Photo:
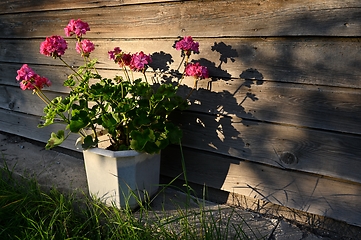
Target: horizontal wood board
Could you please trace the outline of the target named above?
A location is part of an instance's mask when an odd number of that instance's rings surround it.
[[[215,117],[211,115],[189,112],[185,112],[180,115],[173,118],[181,125],[184,132],[183,144],[188,147],[226,156],[232,156],[241,160],[243,159],[266,164],[284,169],[290,169],[329,176],[344,179],[361,183],[361,179],[358,171],[361,167],[361,162],[359,159],[360,153],[361,138],[357,136],[310,129],[248,120],[230,116],[225,116],[219,115]],[[40,112],[44,104],[40,101],[36,103],[25,100],[26,98],[17,97],[10,103],[0,103],[5,107],[9,104],[8,110],[19,110],[19,108],[32,109],[36,106]],[[284,154],[291,154],[292,160],[285,161]],[[33,114],[36,120],[40,123],[41,119]],[[30,92],[24,92],[19,90],[20,93],[30,95]],[[38,100],[34,95],[32,99]],[[24,104],[14,104],[22,102]]]
[[[17,69],[24,63],[29,63],[39,74],[47,76],[53,81],[53,86],[45,91],[51,97],[68,92],[60,83],[65,79],[67,70],[57,61],[39,54],[39,44],[46,36],[57,34],[64,36],[63,29],[71,18],[80,18],[89,23],[92,30],[85,35],[96,43],[95,56],[104,75],[109,77],[119,73],[117,66],[108,60],[107,51],[119,45],[125,51],[137,52],[141,50],[154,55],[153,67],[160,76],[165,71],[179,66],[181,54],[172,47],[178,36],[191,35],[200,43],[200,54],[193,57],[209,68],[212,79],[199,82],[190,99],[193,104],[188,111],[177,117],[184,130],[184,143],[190,181],[264,200],[281,205],[331,217],[361,226],[359,209],[360,195],[359,177],[361,140],[359,123],[361,117],[360,90],[361,42],[361,2],[356,0],[342,1],[300,0],[278,1],[149,1],[135,0],[113,1],[90,1],[82,0],[68,4],[67,0],[53,1],[23,1],[13,0],[0,3],[0,116],[0,130],[45,142],[52,131],[57,130],[56,126],[38,130],[43,103],[28,91],[21,91],[15,79]],[[70,44],[64,59],[69,61],[70,65],[78,65],[81,59],[74,50],[74,42],[66,37]],[[171,162],[162,164],[162,173],[172,177],[178,175],[180,166]],[[193,85],[192,79],[186,79],[181,94],[187,94]],[[75,150],[73,145],[76,135],[72,135],[63,147]],[[178,157],[170,155],[174,147],[164,152],[164,158],[177,161]],[[154,75],[149,69],[148,76]]]
[[[105,0],[99,1],[79,0],[75,1],[63,0],[52,1],[36,0],[38,1],[30,0],[14,0],[10,1],[0,1],[0,14],[10,14],[26,12],[43,11],[65,10],[70,9],[77,9],[98,8],[118,6],[122,6],[132,4],[140,4],[145,3],[147,4],[157,2],[166,2],[163,0]],[[175,1],[177,0],[166,0],[169,2]]]
[[[344,221],[357,226],[361,226],[360,209],[361,185],[348,182],[344,182],[320,176],[293,171],[284,170],[246,161],[241,161],[231,158],[226,158],[205,152],[196,151],[192,149],[187,148],[183,149],[188,179],[202,186],[206,186],[224,190],[229,192],[243,195],[255,199],[261,199],[265,201],[292,208]],[[181,174],[180,149],[175,146],[162,152],[162,157],[161,173],[168,176],[173,177]]]
[[[206,114],[210,119],[219,118],[233,118],[240,122],[244,119],[263,122],[269,122],[306,128],[319,129],[351,134],[361,134],[359,124],[361,117],[361,94],[359,90],[288,84],[279,84],[272,82],[265,82],[261,85],[257,85],[256,82],[237,79],[230,82],[219,80],[216,82],[212,82],[212,90],[207,89],[207,82],[202,83],[203,86],[198,86],[197,90],[192,90],[192,79],[187,79],[183,82],[189,82],[188,85],[181,87],[180,95],[185,97],[191,92],[189,99],[191,103],[189,110],[195,112]],[[0,90],[0,107],[7,109],[14,110],[35,115],[42,115],[44,104],[40,98],[28,91],[22,91],[19,87],[17,82],[11,85],[4,85]],[[50,99],[55,97],[60,94],[55,85],[44,90]],[[61,87],[64,93],[68,89]]]
[[[233,78],[254,79],[262,81],[293,82],[293,83],[356,88],[361,88],[359,81],[361,74],[359,70],[361,65],[361,43],[359,38],[354,39],[302,38],[294,39],[276,38],[256,39],[236,38],[194,39],[200,43],[200,54],[192,55],[192,59],[199,61],[208,68],[213,79],[222,78],[226,79]],[[118,70],[118,66],[109,60],[107,52],[118,46],[126,52],[137,52],[142,51],[153,56],[154,60],[153,64],[157,70],[176,69],[181,61],[180,52],[172,47],[178,38],[171,39],[139,40],[115,40],[93,39],[97,49],[90,56],[99,60],[98,68]],[[19,64],[26,63],[30,65],[50,65],[50,70],[54,64],[63,66],[61,61],[39,54],[39,45],[46,38],[33,40],[1,40],[0,51],[0,64],[13,63]],[[75,42],[72,38],[68,43],[68,48],[63,58],[68,64],[76,66],[84,62],[75,50]],[[55,77],[64,76],[63,71],[53,73]],[[46,74],[46,66],[41,66]],[[0,78],[12,77],[8,75]]]
[[[0,14],[0,35],[4,38],[10,38],[14,36],[33,37],[40,37],[45,36],[48,29],[54,29],[54,34],[62,34],[61,27],[67,24],[70,19],[79,17],[88,22],[93,27],[89,37],[116,38],[121,38],[125,36],[129,38],[147,38],[174,37],[180,35],[190,35],[198,37],[247,36],[255,37],[264,36],[360,36],[361,28],[361,19],[360,10],[361,4],[358,0],[340,1],[334,0],[325,2],[320,0],[314,1],[293,0],[289,1],[261,1],[256,0],[246,1],[232,1],[189,1],[165,2],[149,4],[108,7],[99,7],[79,8],[79,4],[75,4],[73,9],[69,9],[74,3],[61,7],[65,11],[56,11],[55,15],[53,11],[35,11],[13,14]],[[47,8],[54,9],[54,2]],[[105,1],[104,6],[108,5],[110,1]]]
[[[56,124],[43,128],[37,128],[38,124],[40,124],[41,120],[38,116],[34,116],[29,114],[25,114],[14,112],[15,111],[5,110],[0,108],[0,131],[6,132],[41,142],[44,142],[44,147],[45,149],[45,144],[50,137],[51,132],[56,132],[63,127]],[[62,147],[70,150],[77,151],[81,151],[75,147],[75,142],[79,136],[76,134],[71,134],[68,138],[62,145]]]

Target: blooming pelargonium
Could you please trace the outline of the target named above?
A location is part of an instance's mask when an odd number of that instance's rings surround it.
[[[124,53],[119,47],[115,47],[113,51],[108,51],[109,59],[113,60],[115,63],[119,64],[120,67],[129,66],[130,66],[132,59],[132,54],[128,53]]]
[[[143,54],[145,53],[142,51],[141,52],[133,54],[131,59],[130,66],[131,69],[137,71],[144,71],[148,64],[149,64],[153,61],[152,60],[150,55]]]
[[[44,87],[47,86],[51,86],[51,82],[48,79],[37,74],[26,64],[25,64],[18,70],[17,69],[17,74],[18,74],[16,78],[20,83],[20,88],[23,90],[28,90],[26,89],[33,90],[40,90]]]
[[[109,59],[113,60],[117,63],[121,60],[120,57],[120,53],[121,55],[122,51],[119,47],[115,47],[113,51],[108,51]]]
[[[191,36],[186,36],[179,40],[180,41],[176,42],[175,47],[177,50],[181,50],[185,52],[188,57],[191,53],[192,50],[193,52],[194,53],[199,53],[199,43],[194,41]]]
[[[68,24],[66,28],[64,28],[64,29],[66,36],[70,37],[71,36],[74,34],[78,37],[80,37],[84,34],[85,35],[87,31],[90,31],[90,27],[89,27],[88,23],[84,22],[79,19],[77,20],[71,19]]]
[[[210,77],[209,76],[208,68],[204,66],[201,66],[198,62],[196,63],[191,63],[187,64],[186,68],[185,69],[185,75],[188,76],[192,76],[198,79],[202,79]]]
[[[59,57],[65,54],[65,50],[67,49],[67,43],[65,39],[60,36],[54,35],[53,36],[47,37],[46,38],[40,45],[40,53],[46,56],[50,56],[55,57],[53,58]]]
[[[93,50],[94,52],[95,47],[93,43],[89,40],[87,39],[85,39],[81,41],[76,43],[76,51],[81,54],[85,56],[89,56],[89,55]]]

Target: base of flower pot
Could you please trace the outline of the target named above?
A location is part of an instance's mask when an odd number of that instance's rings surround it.
[[[146,153],[140,153],[133,150],[119,151],[113,151],[97,148],[94,148],[83,151],[85,167],[89,191],[90,194],[95,196],[107,205],[114,205],[120,208],[129,207],[132,209],[136,209],[143,200],[153,195],[158,191],[159,184],[160,164],[160,154],[151,155]]]

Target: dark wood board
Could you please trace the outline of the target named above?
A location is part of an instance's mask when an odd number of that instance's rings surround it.
[[[242,36],[246,37],[277,36],[360,36],[361,26],[361,19],[360,10],[361,4],[358,0],[340,1],[334,0],[325,2],[321,0],[313,1],[292,0],[287,2],[281,1],[234,1],[188,1],[166,2],[137,5],[122,5],[114,7],[99,7],[108,5],[109,1],[93,4],[93,7],[85,8],[79,8],[79,4],[59,5],[64,10],[50,11],[36,11],[12,14],[0,14],[0,35],[4,38],[11,38],[15,36],[36,37],[45,37],[49,29],[55,29],[54,34],[61,34],[61,30],[67,24],[70,19],[82,19],[91,25],[92,31],[88,36],[92,37],[113,38],[125,37],[130,38],[146,38],[175,37],[179,35],[192,35],[198,37],[227,37]],[[68,9],[74,5],[74,9]]]
[[[199,61],[208,68],[213,79],[221,78],[226,79],[234,78],[253,79],[264,81],[291,82],[301,84],[321,85],[356,88],[361,89],[360,81],[361,75],[359,70],[361,66],[361,44],[360,39],[329,39],[325,38],[317,39],[302,38],[298,39],[286,39],[282,38],[270,39],[249,39],[239,38],[223,39],[194,39],[200,43],[200,54],[192,55],[192,59]],[[117,46],[127,52],[136,52],[143,51],[148,54],[153,54],[155,68],[168,69],[176,69],[181,61],[180,52],[172,48],[177,39],[142,40],[111,40],[95,39],[96,48],[91,57],[98,59],[100,68],[118,70],[118,66],[108,59],[107,52]],[[61,61],[44,56],[39,53],[39,46],[43,39],[35,40],[2,40],[0,47],[0,65],[7,63],[21,63],[48,65],[50,70],[53,65],[62,65]],[[62,58],[71,65],[83,64],[83,60],[74,49],[75,44],[74,40],[68,40],[68,49]],[[63,77],[63,71],[59,70],[59,74]],[[53,71],[54,75],[58,73]]]
[[[230,193],[240,194],[255,199],[260,199],[280,205],[340,220],[354,225],[361,226],[361,214],[360,209],[361,185],[329,178],[317,175],[277,168],[272,167],[247,161],[240,161],[236,159],[187,148],[183,148],[187,177],[189,181],[196,183],[202,186],[224,190]],[[180,152],[179,147],[175,146],[162,152],[161,174],[172,177],[177,176],[182,173],[180,159]]]

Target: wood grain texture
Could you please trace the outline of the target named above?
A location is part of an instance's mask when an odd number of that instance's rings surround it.
[[[361,43],[358,39],[335,39],[331,40],[326,38],[315,39],[303,38],[290,40],[281,38],[273,39],[246,39],[242,38],[228,39],[196,39],[200,45],[200,54],[191,56],[195,60],[199,60],[203,65],[207,66],[213,79],[221,78],[225,79],[236,78],[306,84],[356,88],[361,89],[359,81],[361,74],[359,70],[361,65]],[[95,39],[96,49],[91,56],[98,59],[100,68],[117,70],[118,66],[108,59],[107,52],[117,46],[127,52],[137,52],[142,51],[153,55],[155,67],[166,69],[176,69],[179,65],[181,60],[180,53],[172,47],[177,39],[155,40],[108,40]],[[61,61],[44,56],[39,53],[39,47],[43,39],[36,40],[2,40],[0,47],[0,66],[5,63],[22,63],[46,65],[62,65]],[[73,40],[68,40],[68,49],[63,58],[71,65],[83,64],[82,58],[74,50],[75,44]]]
[[[360,217],[360,200],[361,188],[360,184],[342,181],[338,181],[320,176],[307,174],[303,172],[295,171],[288,171],[285,169],[270,167],[268,166],[208,152],[196,150],[191,148],[184,148],[188,179],[193,182],[209,187],[226,190],[232,193],[237,193],[254,198],[257,198],[277,204],[345,221],[348,223],[361,226]],[[47,140],[51,131],[57,131],[56,127],[37,129],[36,125],[40,122],[37,116],[28,115],[0,109],[0,115],[7,118],[0,118],[0,131],[11,133],[26,137],[43,142]],[[163,151],[162,157],[161,174],[168,176],[173,177],[181,173],[179,147],[175,146]],[[77,136],[72,134],[64,144],[63,147],[77,151],[74,147],[74,142]]]
[[[202,113],[210,106],[208,102],[208,106],[202,105],[202,112],[196,107],[190,108],[195,112],[185,112],[179,116],[174,117],[175,121],[181,125],[184,131],[183,145],[201,150],[266,164],[287,169],[292,169],[355,181],[361,183],[361,178],[357,170],[361,168],[360,154],[361,136],[350,135],[306,128],[277,123],[273,124],[257,119],[248,113],[249,120],[238,117],[234,114],[214,114]],[[45,105],[41,100],[28,91],[23,91],[16,87],[8,86],[0,89],[0,108],[40,116]],[[224,103],[229,102],[224,107],[221,101],[216,101],[217,105],[211,106],[218,111],[227,111],[228,106],[231,111],[243,111],[243,107],[234,102],[230,104],[232,98],[224,98]],[[288,162],[284,155],[290,153],[294,158],[293,162]],[[211,94],[204,98],[217,100],[217,94]],[[46,92],[51,99],[59,94],[52,92]],[[287,103],[281,105],[287,110]],[[332,119],[328,115],[326,120]],[[336,120],[343,121],[335,116]],[[323,116],[321,111],[318,116]],[[320,118],[316,122],[322,122]]]
[[[86,36],[96,43],[96,49],[93,56],[98,59],[100,70],[107,78],[119,73],[117,66],[108,59],[107,52],[117,46],[126,51],[134,52],[142,51],[153,54],[155,72],[160,75],[172,68],[177,68],[181,60],[180,53],[172,47],[178,36],[192,35],[200,44],[200,54],[193,57],[209,68],[211,79],[199,82],[190,99],[193,104],[187,112],[173,116],[182,126],[184,133],[183,141],[189,178],[192,182],[297,209],[334,218],[361,226],[360,198],[361,192],[361,178],[358,171],[361,167],[361,134],[359,125],[361,116],[360,70],[361,62],[361,2],[357,0],[294,0],[202,1],[150,0],[96,1],[82,0],[71,2],[64,0],[54,1],[12,0],[0,2],[0,130],[45,142],[57,126],[37,129],[44,104],[29,91],[21,91],[15,79],[16,71],[23,63],[27,63],[41,75],[48,76],[54,85],[46,91],[50,98],[69,91],[61,85],[68,70],[61,66],[61,62],[39,54],[39,45],[45,37],[56,34],[64,36],[63,29],[71,19],[80,18],[90,24],[91,30]],[[172,178],[178,175],[181,170],[177,148],[173,146],[163,152],[162,173]],[[74,50],[74,42],[66,37],[70,44],[64,59],[74,66],[82,64],[82,60]],[[73,145],[77,136],[73,134],[62,146],[77,151]],[[193,80],[188,78],[181,94],[189,94],[193,85]],[[150,69],[148,76],[154,75]]]
[[[359,126],[361,119],[361,92],[357,89],[353,89],[306,85],[278,83],[263,81],[255,81],[240,79],[234,79],[229,81],[219,80],[210,82],[204,81],[199,82],[198,86],[198,90],[194,90],[189,98],[192,103],[190,110],[204,114],[210,114],[210,118],[216,119],[220,116],[225,117],[235,117],[241,119],[266,122],[325,130],[353,134],[361,134]],[[30,94],[26,94],[27,97],[32,97],[27,104],[21,103],[25,99],[18,97],[25,94],[19,89],[18,84],[15,79],[15,74],[12,72],[12,78],[5,78],[9,80],[1,91],[5,93],[0,96],[0,106],[6,109],[10,106],[19,111],[40,116],[43,112],[38,108],[32,108],[31,103],[35,106],[42,106],[41,100]],[[57,92],[67,93],[68,89],[62,86],[62,81],[67,78],[63,72],[65,69],[59,67],[59,75],[50,74],[45,69],[36,67],[35,70],[40,70],[39,74],[43,74],[51,79],[54,84],[49,88],[44,89],[50,93],[50,97],[55,97]],[[191,78],[186,78],[183,82],[186,86],[181,87],[180,95],[185,97],[192,91],[193,81]],[[106,71],[105,77],[111,77],[121,72],[115,71]],[[4,82],[0,76],[0,83]],[[150,74],[149,80],[153,74]]]
[[[308,174],[296,171],[289,171],[271,167],[246,161],[240,161],[236,159],[185,148],[184,151],[184,158],[186,163],[187,175],[188,180],[204,186],[225,190],[231,193],[236,193],[284,206],[312,213],[337,219],[354,225],[361,226],[361,206],[359,200],[361,196],[361,185],[348,182],[343,182],[317,175]],[[168,176],[175,176],[181,173],[181,165],[180,160],[179,147],[172,147],[162,152],[162,156],[161,173]]]
[[[57,132],[61,126],[55,124],[44,128],[37,128],[37,125],[41,123],[40,117],[28,114],[25,114],[9,110],[5,110],[0,108],[0,131],[6,132],[44,143],[44,147],[45,149],[45,144],[50,137],[51,132]],[[76,134],[71,134],[68,138],[62,145],[63,148],[78,152],[81,151],[75,148],[75,141],[79,136]]]
[[[52,1],[36,0],[38,1],[30,0],[14,0],[10,1],[0,1],[0,14],[10,14],[26,12],[42,11],[65,10],[74,9],[97,8],[128,5],[131,4],[137,4],[157,2],[166,2],[161,0],[104,0],[100,1],[80,0],[75,1],[63,0]],[[174,0],[166,0],[169,1],[176,1]]]
[[[228,117],[224,116],[220,116],[213,118],[207,115],[203,115],[185,112],[180,116],[175,117],[182,126],[184,132],[183,145],[191,148],[237,158],[269,165],[285,169],[290,169],[350,180],[350,181],[361,182],[358,170],[361,166],[360,155],[361,137],[357,136],[288,126]],[[293,157],[293,159],[288,158],[287,156]]]
[[[13,36],[34,37],[45,37],[49,29],[54,29],[53,34],[61,34],[64,27],[70,19],[80,17],[91,25],[92,31],[88,36],[92,37],[113,38],[144,38],[175,37],[179,35],[191,35],[196,37],[271,36],[359,36],[361,29],[360,2],[356,0],[342,1],[334,0],[325,2],[321,0],[313,1],[292,0],[287,2],[281,1],[260,1],[256,0],[246,1],[185,1],[111,7],[70,9],[59,4],[59,8],[66,10],[56,12],[50,11],[41,11],[37,12],[0,15],[0,35],[4,38],[9,38]],[[105,1],[106,6],[110,1]],[[95,6],[101,6],[98,2]]]

